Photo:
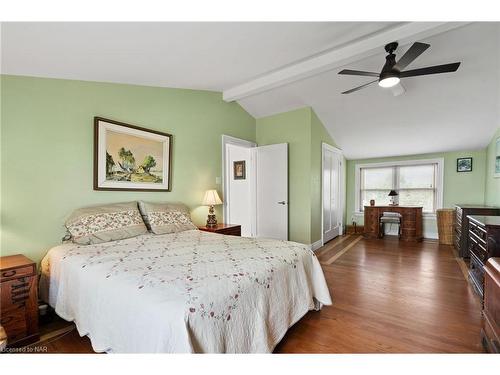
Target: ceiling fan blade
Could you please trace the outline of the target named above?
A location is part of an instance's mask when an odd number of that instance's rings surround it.
[[[364,76],[379,77],[379,73],[371,72],[361,71],[345,69],[341,71],[337,74],[349,75]]]
[[[398,62],[397,60],[396,66],[400,71],[407,67],[407,66],[423,53],[426,49],[430,47],[430,45],[425,43],[415,42],[399,60]]]
[[[374,80],[374,81],[369,82],[365,84],[352,89],[348,90],[344,92],[341,93],[343,94],[349,94],[353,92],[357,91],[366,87],[376,82],[378,82],[378,80]]]
[[[453,63],[434,66],[417,69],[405,71],[400,73],[400,78],[407,77],[411,77],[424,75],[437,74],[442,73],[455,72],[458,68],[460,66],[460,62],[456,62],[458,63]]]

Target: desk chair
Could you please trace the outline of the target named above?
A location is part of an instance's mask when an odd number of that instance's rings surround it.
[[[398,213],[394,212],[383,212],[382,216],[379,219],[379,237],[383,239],[385,232],[385,224],[390,224],[392,228],[392,224],[397,224],[398,226],[398,235],[399,239],[401,237],[402,221],[402,215]]]

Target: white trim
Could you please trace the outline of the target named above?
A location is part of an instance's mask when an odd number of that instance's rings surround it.
[[[230,167],[226,162],[227,156],[227,146],[229,144],[247,148],[254,148],[258,145],[254,142],[242,139],[227,135],[222,135],[222,183],[223,205],[223,223],[229,217],[228,213],[229,193],[229,177],[231,172]],[[248,176],[255,183],[251,185],[251,198],[253,210],[251,223],[252,221],[251,235],[255,237],[256,225],[256,211],[255,209],[256,201],[255,197],[256,193],[256,189],[255,182],[256,184],[255,171],[255,159],[254,152],[250,152],[251,161],[251,165],[249,169],[250,173]]]
[[[385,162],[357,164],[355,166],[355,205],[353,214],[364,214],[359,210],[360,206],[360,170],[363,168],[367,168],[388,167],[410,165],[433,164],[433,163],[437,164],[436,177],[436,188],[437,192],[436,197],[436,205],[435,209],[439,209],[443,207],[444,181],[444,158],[436,158],[432,159],[405,160]],[[423,213],[423,216],[431,217],[435,217],[435,213],[428,213]]]
[[[326,149],[332,152],[337,153],[341,157],[340,166],[340,179],[339,183],[340,187],[339,195],[340,197],[340,201],[339,210],[341,214],[340,217],[340,223],[339,234],[342,235],[344,230],[344,218],[345,196],[345,183],[346,179],[343,153],[341,149],[337,148],[326,143],[322,141],[321,158],[321,176],[320,180],[321,198],[321,246],[325,245],[324,244],[324,237],[323,228],[324,220],[323,203],[324,199],[323,184],[323,168],[324,150]]]
[[[322,239],[319,240],[315,242],[310,245],[310,249],[314,252],[323,246]]]
[[[465,22],[407,22],[370,35],[352,42],[347,43],[329,51],[315,55],[291,64],[286,65],[252,80],[243,83],[223,91],[223,100],[228,102],[238,100],[281,86],[334,69],[352,62],[360,60],[383,52],[383,46],[388,43],[397,40],[400,46],[454,29],[469,24]]]

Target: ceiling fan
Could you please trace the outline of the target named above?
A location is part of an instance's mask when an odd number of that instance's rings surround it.
[[[398,46],[398,42],[393,42],[385,45],[385,50],[388,54],[386,57],[386,61],[380,73],[344,69],[337,74],[376,77],[377,79],[352,89],[342,92],[342,94],[349,94],[364,88],[376,82],[383,88],[393,87],[399,83],[401,78],[443,73],[454,72],[459,68],[460,62],[434,66],[404,71],[404,69],[425,51],[430,45],[425,43],[415,42],[401,58],[396,63],[396,56],[394,53]]]

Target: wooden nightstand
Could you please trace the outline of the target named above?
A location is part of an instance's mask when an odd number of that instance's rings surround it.
[[[39,336],[38,325],[38,305],[37,282],[36,266],[34,262],[23,255],[8,256],[0,257],[0,293],[1,297],[0,318],[0,323],[6,331],[8,340],[7,346],[23,346],[38,340]]]
[[[216,224],[218,225],[214,227],[210,227],[204,226],[198,227],[199,230],[216,233],[228,235],[239,236],[241,236],[241,225],[229,224]]]

